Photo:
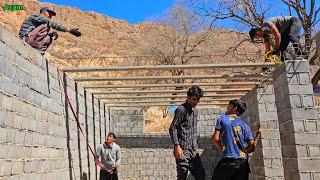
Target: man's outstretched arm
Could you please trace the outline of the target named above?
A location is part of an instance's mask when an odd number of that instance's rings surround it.
[[[78,28],[75,28],[69,29],[63,25],[55,22],[51,21],[43,16],[44,15],[33,15],[32,17],[31,15],[32,21],[36,21],[36,23],[41,24],[48,24],[49,26],[50,27],[56,30],[63,32],[68,32],[75,36],[79,37],[80,35],[81,37],[81,33]]]

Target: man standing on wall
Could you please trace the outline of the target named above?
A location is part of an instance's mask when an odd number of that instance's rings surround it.
[[[259,125],[258,128],[257,133],[255,138],[253,138],[251,131],[249,127],[245,121],[238,117],[245,112],[246,108],[246,104],[242,102],[235,100],[230,101],[225,114],[220,116],[217,121],[215,128],[215,131],[212,137],[213,141],[216,146],[221,152],[221,159],[215,169],[211,180],[248,180],[250,171],[248,160],[248,154],[253,152],[258,141],[259,137],[261,133],[261,128]]]
[[[174,145],[174,155],[176,159],[177,171],[177,180],[186,180],[189,170],[193,176],[194,176],[196,180],[205,180],[205,170],[203,166],[202,161],[199,155],[196,151],[197,145],[197,120],[198,112],[196,108],[195,108],[201,97],[203,97],[203,91],[200,87],[196,86],[192,86],[187,93],[187,99],[185,103],[181,105],[175,110],[175,114],[169,130],[170,136],[172,141]]]
[[[54,31],[49,33],[50,29],[51,28],[63,32],[68,32],[73,35],[77,37],[81,36],[81,32],[76,28],[69,29],[62,25],[51,21],[52,16],[56,16],[56,12],[51,9],[48,7],[44,7],[40,9],[40,14],[33,14],[28,17],[23,23],[21,26],[19,33],[19,38],[24,39],[26,43],[37,49],[43,54],[45,52],[52,42],[58,38],[58,34]]]
[[[265,55],[271,50],[271,46],[273,49],[272,53],[283,57],[283,54],[287,49],[290,42],[293,43],[293,46],[297,55],[307,55],[302,50],[300,43],[299,44],[300,32],[302,27],[302,23],[298,18],[290,16],[280,16],[276,17],[272,17],[259,28],[254,28],[249,31],[249,34],[252,40],[258,39],[262,38],[265,46]]]
[[[99,162],[99,157],[101,157],[102,166],[100,170],[100,180],[118,180],[118,175],[119,167],[121,159],[120,146],[115,143],[116,135],[113,133],[109,133],[104,143],[97,146],[96,150],[96,154],[95,161],[96,159],[96,164],[99,165],[100,161]]]

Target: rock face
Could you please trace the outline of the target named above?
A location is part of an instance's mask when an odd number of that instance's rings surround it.
[[[161,107],[149,107],[145,113],[145,123],[146,121],[145,127],[145,131],[148,132],[168,132],[170,125],[173,119],[174,113],[175,112],[168,112],[167,116],[165,117],[163,117],[163,112]]]
[[[67,33],[59,33],[59,38],[52,47],[49,48],[48,52],[57,58],[76,57],[104,55],[118,54],[127,54],[138,41],[134,41],[135,37],[139,37],[142,25],[131,26],[127,22],[120,20],[116,20],[109,17],[91,12],[83,12],[79,9],[51,4],[44,4],[34,1],[23,0],[18,3],[12,0],[12,4],[22,4],[25,10],[21,11],[17,11],[3,12],[1,9],[0,23],[4,24],[8,28],[17,34],[23,21],[29,14],[38,13],[40,8],[43,6],[48,6],[52,8],[57,12],[57,15],[51,19],[56,22],[61,23],[70,28],[73,27],[79,27],[83,35],[81,38],[77,38]]]
[[[24,19],[29,15],[34,13],[38,13],[40,8],[44,6],[48,6],[52,8],[57,12],[57,16],[53,17],[52,20],[53,21],[63,24],[69,28],[76,27],[80,28],[83,35],[81,38],[77,38],[68,33],[59,33],[59,39],[47,50],[51,60],[60,66],[74,66],[81,65],[78,60],[70,59],[67,58],[81,57],[113,57],[133,55],[138,53],[139,48],[147,41],[153,38],[151,32],[158,31],[162,31],[163,29],[160,24],[146,22],[134,25],[131,25],[124,21],[116,19],[103,15],[91,12],[84,12],[79,9],[65,6],[59,6],[52,4],[44,3],[46,4],[40,3],[34,0],[22,0],[18,1],[8,1],[7,4],[19,4],[23,5],[24,9],[23,11],[10,11],[4,12],[1,8],[0,13],[0,22],[17,34]],[[223,30],[213,30],[207,44],[201,48],[205,48],[202,52],[213,54],[219,52],[224,52],[229,47],[234,45],[244,39],[244,35],[236,32]],[[235,50],[240,51],[247,50],[250,44],[246,43],[246,45]],[[94,64],[100,63],[100,65],[107,65],[111,62],[103,62],[93,61]],[[88,65],[88,59],[84,59],[82,63]],[[257,48],[253,46],[249,48],[257,50]],[[224,44],[221,46],[218,44]]]
[[[68,33],[64,33],[60,32],[58,40],[53,43],[47,51],[46,58],[58,67],[75,66],[106,66],[159,64],[157,58],[153,58],[154,62],[147,60],[136,58],[125,58],[129,56],[139,56],[145,52],[144,49],[151,45],[157,45],[158,35],[166,28],[158,23],[146,22],[134,25],[131,25],[124,21],[116,19],[103,15],[91,12],[84,12],[79,9],[51,4],[46,3],[44,4],[34,0],[21,0],[19,1],[6,1],[7,4],[20,4],[24,6],[24,11],[10,11],[4,12],[1,8],[0,13],[0,23],[18,35],[19,30],[22,23],[30,14],[38,13],[41,7],[46,6],[50,7],[56,11],[57,16],[53,17],[52,21],[63,24],[68,28],[77,27],[81,30],[82,35],[79,39]],[[218,29],[214,29],[210,33],[205,42],[199,48],[201,55],[208,55],[207,59],[200,62],[197,60],[189,63],[217,63],[228,62],[251,61],[258,59],[252,54],[243,55],[246,51],[259,52],[259,48],[248,42],[244,42],[236,48],[231,48],[246,38],[245,34],[232,31]],[[148,126],[147,131],[163,131],[167,130],[173,117],[168,118],[164,122],[160,114],[159,119],[155,118],[151,119],[152,123]],[[114,72],[102,73],[91,73],[83,74],[83,76],[125,76],[150,75],[157,72],[147,72],[143,71],[136,74],[129,72],[124,72],[118,73]],[[216,69],[215,70],[201,71],[202,74],[217,73]],[[162,48],[164,49],[168,48],[168,44]],[[70,74],[71,78],[77,74]],[[100,58],[102,57],[110,57],[108,58]]]

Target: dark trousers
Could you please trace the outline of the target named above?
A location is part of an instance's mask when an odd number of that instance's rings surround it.
[[[191,175],[194,176],[195,180],[205,180],[205,169],[204,169],[202,161],[199,155],[199,154],[192,150],[184,150],[184,158],[185,159],[181,160],[176,159],[177,171],[177,180],[185,180],[187,179],[188,171],[190,171]]]
[[[99,180],[118,180],[118,176],[117,172],[110,173],[106,171],[101,169],[100,172],[100,176]]]
[[[210,180],[248,180],[250,171],[249,165],[247,160],[245,159],[240,159],[226,158],[220,160],[213,173],[212,179]]]
[[[288,46],[290,42],[292,43],[296,53],[302,52],[299,41],[301,28],[302,28],[302,24],[300,20],[298,18],[294,17],[290,20],[290,25],[281,35],[281,42],[279,47],[279,51],[282,52],[286,51]]]

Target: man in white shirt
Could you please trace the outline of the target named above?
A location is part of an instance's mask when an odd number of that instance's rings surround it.
[[[96,164],[102,166],[100,170],[100,180],[118,180],[118,172],[121,159],[121,154],[119,145],[115,143],[116,135],[113,133],[109,133],[104,143],[97,146],[96,151]],[[99,161],[99,157],[100,157],[102,164]]]

